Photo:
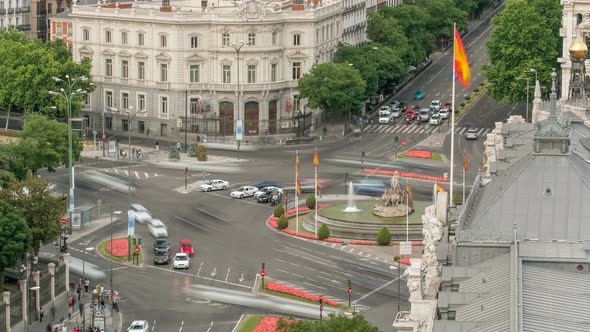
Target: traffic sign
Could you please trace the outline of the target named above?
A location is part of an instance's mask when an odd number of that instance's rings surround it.
[[[412,253],[412,243],[408,241],[402,241],[404,242],[400,242],[400,255],[411,255]]]
[[[264,277],[266,276],[266,271],[262,270],[260,273],[261,276]]]
[[[401,145],[406,145],[406,140],[402,140],[401,143]]]
[[[66,218],[62,218],[61,220],[61,224],[63,225],[66,225],[67,222]]]
[[[350,286],[348,289],[348,293],[351,294],[352,294],[352,289]]]
[[[139,253],[140,249],[140,247],[139,246],[135,246],[134,248],[134,252]]]

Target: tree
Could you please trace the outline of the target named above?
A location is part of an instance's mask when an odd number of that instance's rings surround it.
[[[46,168],[50,172],[54,172],[57,167],[61,165],[67,165],[69,157],[68,148],[68,128],[66,124],[51,120],[45,116],[37,114],[30,114],[25,117],[25,123],[18,142],[12,144],[10,151],[15,162],[20,162],[26,170],[30,170],[34,175],[41,168]],[[82,147],[77,136],[73,134],[72,147],[72,156],[73,160],[79,160]]]
[[[340,315],[336,316],[331,314],[329,319],[325,321],[313,321],[303,320],[291,322],[287,322],[281,319],[277,325],[277,331],[294,332],[340,332],[344,331],[365,332],[377,332],[379,331],[377,327],[373,326],[362,316],[358,314],[355,314],[350,318]]]
[[[312,194],[311,193],[306,199],[305,203],[307,208],[311,209],[315,209],[316,200],[314,195]]]
[[[274,209],[274,214],[273,212],[274,217],[279,217],[285,213],[285,210],[282,204],[278,204]]]
[[[25,220],[17,210],[4,201],[0,200],[0,290],[4,290],[4,273],[7,268],[11,268],[16,266],[19,257],[22,257],[25,252],[29,249],[32,239],[30,230]]]
[[[561,16],[561,8],[558,3],[554,6],[549,0],[531,0],[529,1],[511,1],[506,3],[505,9],[492,20],[493,29],[490,38],[486,44],[490,62],[489,65],[484,66],[484,74],[491,84],[490,91],[493,98],[498,101],[505,103],[526,102],[526,81],[517,79],[526,77],[525,71],[529,71],[532,68],[536,68],[541,85],[546,87],[550,82],[550,69],[558,67],[557,58],[560,52],[559,37],[559,27]]]
[[[430,17],[428,22],[429,30],[434,36],[436,42],[441,38],[448,40],[453,37],[453,23],[456,23],[458,30],[464,30],[467,25],[467,13],[456,6],[455,0],[416,0],[416,6],[423,8],[428,13]]]
[[[368,19],[367,32],[369,39],[375,42],[386,45],[396,49],[402,50],[406,52],[408,48],[408,40],[398,19],[390,15],[385,16],[382,12],[372,11],[369,15]]]
[[[58,238],[62,231],[62,227],[60,221],[66,210],[65,197],[54,197],[48,192],[49,182],[36,177],[30,173],[24,182],[13,181],[7,188],[3,188],[0,192],[0,200],[5,202],[18,210],[19,214],[25,219],[32,235],[32,241],[30,247],[34,255],[38,255],[41,246],[53,242]]]
[[[357,69],[353,68],[345,64],[333,63],[324,63],[315,66],[299,80],[299,93],[302,98],[308,98],[308,104],[310,107],[323,109],[330,116],[336,117],[349,114],[355,111],[359,110],[363,97],[366,85]]]
[[[326,224],[322,224],[318,230],[318,239],[321,240],[327,239],[330,235],[329,227]]]
[[[277,225],[277,226],[279,230],[283,230],[287,228],[288,228],[288,220],[284,214],[282,214],[279,218]]]
[[[357,69],[359,72],[366,85],[364,95],[365,98],[369,98],[378,94],[380,78],[380,73],[375,63],[369,61],[364,48],[358,48],[343,44],[341,44],[334,56],[334,62],[338,63],[347,64],[347,65],[352,64],[353,68]]]
[[[389,244],[391,241],[391,234],[387,227],[384,227],[378,232],[377,237],[377,243],[382,246],[384,246],[389,245]]]

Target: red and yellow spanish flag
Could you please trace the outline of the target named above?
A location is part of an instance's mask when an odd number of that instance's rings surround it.
[[[317,177],[317,169],[319,165],[319,159],[318,155],[317,146],[316,149],[314,151],[313,161],[313,165],[315,168],[315,183],[318,197],[321,197],[321,189],[319,181]]]
[[[314,151],[313,161],[313,165],[314,167],[318,167],[319,165],[319,160],[317,148]]]
[[[413,194],[408,184],[406,184],[406,191],[408,199],[408,204],[411,206],[413,206]]]
[[[299,177],[300,163],[299,156],[298,158],[298,153],[296,150],[296,196],[300,196],[301,194],[301,189]]]
[[[463,154],[463,167],[465,172],[467,172],[468,168],[468,161],[465,154]]]
[[[436,183],[436,192],[446,192],[448,191],[437,182]]]
[[[455,25],[454,32],[454,65],[456,76],[456,78],[462,86],[466,89],[470,86],[470,71],[468,59],[464,49],[463,44],[456,26]]]

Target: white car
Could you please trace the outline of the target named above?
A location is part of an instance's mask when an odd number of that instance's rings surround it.
[[[381,106],[379,110],[379,114],[381,114],[381,112],[389,112],[391,111],[391,107],[389,106]]]
[[[441,103],[440,105],[440,100],[433,100],[430,105],[430,109],[431,108],[438,111],[440,109]]]
[[[397,118],[401,116],[402,112],[402,109],[398,107],[394,108],[393,109],[391,115],[393,118]]]
[[[138,321],[133,321],[129,327],[128,326],[127,331],[140,332],[149,332],[149,324],[147,321],[143,320],[136,320]]]
[[[229,182],[223,180],[217,179],[213,180],[210,180],[199,186],[199,190],[204,191],[222,190],[226,190],[229,186]]]
[[[428,108],[424,108],[420,110],[418,114],[420,121],[423,122],[429,121],[430,115],[430,111]]]
[[[258,188],[251,186],[242,186],[231,192],[230,196],[233,198],[241,198],[253,196],[258,190]]]
[[[429,124],[435,126],[440,125],[441,119],[439,114],[434,114],[430,117]]]
[[[278,191],[281,195],[283,194],[283,190],[280,188],[273,186],[267,186],[269,187],[265,187],[254,193],[254,197],[257,198],[261,195],[267,191],[272,190],[278,190]]]
[[[439,114],[442,120],[444,120],[448,119],[449,115],[449,114],[448,110],[444,109],[440,109],[442,110],[439,110],[438,114]]]
[[[185,253],[176,253],[174,257],[173,264],[173,268],[176,269],[188,269],[190,265],[190,260],[189,256]]]
[[[388,116],[382,116],[384,117],[379,117],[379,121],[378,119],[379,124],[389,124],[390,122],[390,118],[392,117]]]
[[[163,222],[161,220],[157,219],[152,219],[151,221],[147,223],[150,234],[156,238],[167,238],[168,236],[167,229]]]
[[[478,134],[477,136],[478,130],[476,129],[468,129],[465,133],[465,138],[468,140],[477,140],[478,136]]]

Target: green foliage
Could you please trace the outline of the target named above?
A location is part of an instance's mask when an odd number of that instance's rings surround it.
[[[197,150],[197,154],[196,156],[199,161],[207,161],[208,159],[207,149],[205,146],[201,145],[200,144]]]
[[[397,262],[402,258],[399,256],[394,256],[393,259],[396,263]]]
[[[180,160],[180,154],[179,149],[174,146],[169,148],[169,160]]]
[[[328,227],[326,224],[322,224],[318,230],[318,236],[319,240],[323,240],[329,237],[330,236],[330,232]]]
[[[277,331],[290,332],[341,332],[345,331],[364,332],[376,332],[380,331],[377,327],[373,326],[361,315],[357,314],[353,314],[352,318],[341,315],[336,316],[332,313],[329,318],[323,321],[301,320],[300,321],[288,322],[280,320],[277,325]]]
[[[16,153],[14,144],[8,144],[6,145],[0,145],[0,170],[2,170],[0,186],[0,189],[5,188],[10,181],[15,180],[21,181],[26,178],[27,172],[22,160]]]
[[[277,226],[279,230],[283,230],[287,228],[288,226],[288,220],[284,214],[282,214],[279,218],[277,225]]]
[[[465,102],[461,102],[463,103],[460,103],[460,107],[464,107],[466,105]],[[457,115],[458,110],[455,110],[455,111]]]
[[[25,219],[32,235],[31,249],[34,255],[38,255],[41,246],[51,243],[57,239],[62,231],[60,220],[66,211],[65,197],[55,197],[48,192],[49,183],[29,173],[24,182],[13,181],[7,188],[3,188],[0,192],[0,200],[5,202],[17,210],[20,215]]]
[[[6,202],[0,200],[0,290],[4,290],[4,277],[3,273],[5,269],[15,267],[20,256],[21,258],[29,248],[31,243],[31,232],[26,221],[18,210],[11,206]]]
[[[274,212],[274,217],[279,217],[285,213],[285,212],[284,208],[282,204],[279,204],[275,207]]]
[[[471,96],[466,96],[463,98],[467,101],[469,101],[471,98]]]
[[[453,196],[453,202],[457,205],[461,205],[462,203],[462,196],[457,193],[456,192]]]
[[[68,118],[66,102],[60,98],[52,96],[47,91],[57,91],[61,88],[66,88],[64,83],[56,83],[51,77],[65,78],[66,74],[73,78],[83,76],[90,77],[91,63],[85,60],[80,63],[74,62],[71,54],[61,41],[49,42],[42,42],[38,40],[32,40],[12,28],[7,31],[0,32],[0,91],[0,110],[7,110],[14,109],[24,112],[42,113],[52,118]],[[81,108],[84,96],[79,95],[72,99],[72,115],[76,116]],[[80,88],[89,92],[93,91],[94,87],[89,80],[76,85],[75,89]],[[54,111],[50,106],[57,106]]]
[[[456,23],[459,31],[464,30],[467,25],[468,14],[456,5],[455,0],[415,0],[416,6],[422,8],[425,12],[429,14],[429,19],[427,22],[429,30],[435,37],[434,41],[438,41],[441,38],[445,38],[445,40],[452,40],[453,34],[453,23]]]
[[[389,230],[385,227],[384,227],[378,232],[377,237],[377,243],[382,246],[388,246],[391,241],[391,234]]]
[[[307,208],[311,209],[315,209],[316,200],[314,195],[312,194],[306,198],[306,202],[305,203]]]
[[[526,80],[518,80],[533,75],[524,73],[532,68],[536,69],[541,86],[549,86],[551,69],[558,67],[557,58],[561,53],[559,30],[561,25],[562,9],[558,2],[547,0],[530,0],[528,1],[512,1],[506,2],[505,9],[492,20],[493,29],[490,38],[486,43],[490,64],[483,67],[485,76],[490,83],[489,91],[495,100],[505,103],[522,103],[526,101]]]
[[[189,145],[188,150],[188,156],[191,157],[195,157],[197,156],[198,148],[198,144],[194,143],[193,143]]]
[[[476,93],[480,91],[480,89],[478,88],[474,88],[473,91],[474,92]]]
[[[358,70],[351,67],[345,64],[325,63],[313,66],[311,71],[303,76],[299,81],[299,87],[300,97],[304,98],[308,98],[308,105],[313,108],[320,108],[324,110],[328,116],[338,117],[359,110],[361,104],[364,99],[364,93],[366,86]]]

